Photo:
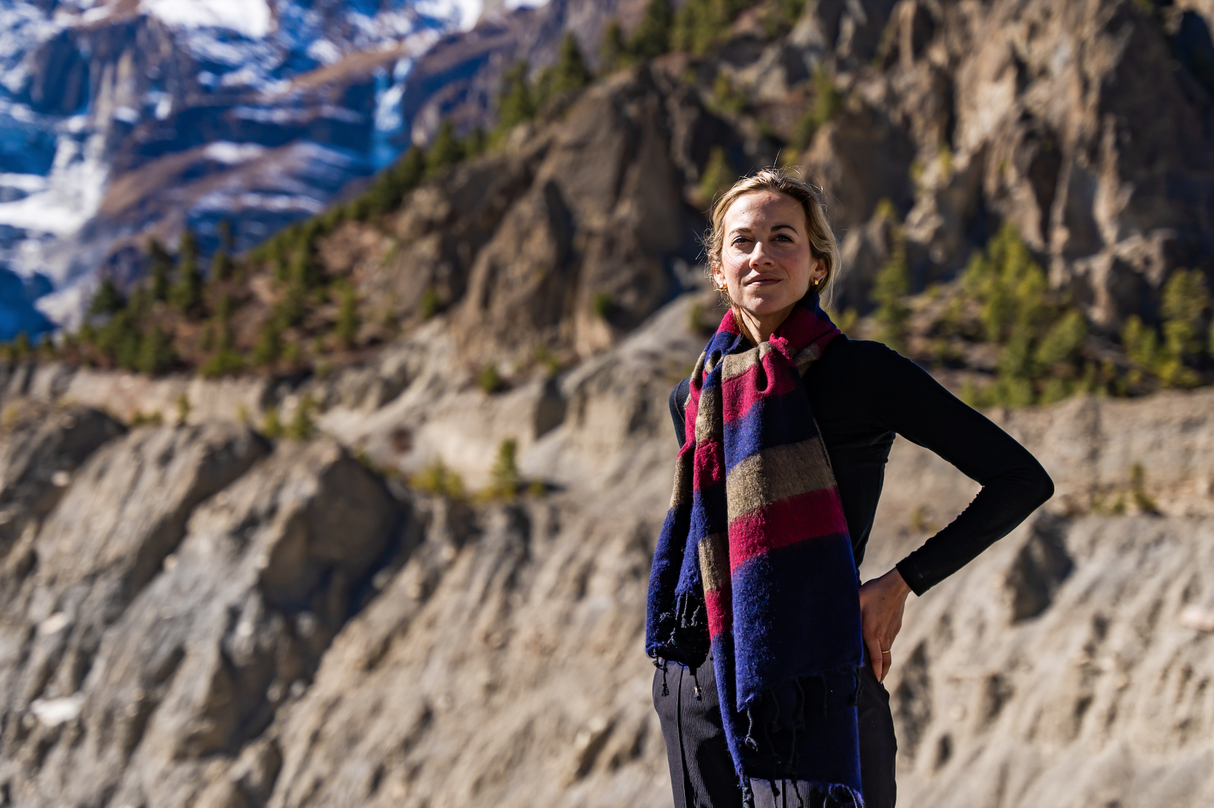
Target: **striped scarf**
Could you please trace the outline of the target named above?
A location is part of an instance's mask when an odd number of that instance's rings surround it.
[[[753,347],[729,311],[692,370],[685,414],[685,441],[678,455],[671,506],[659,538],[649,585],[646,651],[661,666],[675,660],[694,671],[712,654],[727,743],[745,792],[749,793],[749,778],[809,780],[824,803],[862,804],[855,702],[862,651],[857,572],[837,487],[802,380],[802,373],[840,332],[822,310],[817,293],[809,292],[765,343]]]

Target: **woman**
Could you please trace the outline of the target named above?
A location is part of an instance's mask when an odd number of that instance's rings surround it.
[[[908,593],[922,594],[1011,530],[1053,494],[1052,483],[1035,458],[993,423],[955,398],[917,366],[879,343],[848,340],[821,311],[840,270],[839,250],[814,189],[778,170],[763,170],[736,183],[714,206],[707,245],[712,277],[731,305],[690,376],[671,393],[671,408],[680,445],[672,504],[656,550],[649,592],[646,648],[657,664],[653,693],[667,747],[676,806],[865,805],[869,808],[893,807],[895,738],[884,679],[890,667]],[[895,433],[935,451],[984,487],[964,512],[886,574],[860,585],[858,573],[881,490],[885,462]]]

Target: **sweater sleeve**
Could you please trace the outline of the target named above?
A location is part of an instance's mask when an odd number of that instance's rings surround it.
[[[669,407],[672,419],[674,423],[675,434],[681,448],[685,440],[685,404],[689,390],[689,378],[685,378],[674,387],[669,398]]]
[[[853,377],[859,401],[874,421],[940,456],[983,487],[961,514],[895,566],[918,596],[953,573],[1011,531],[1053,494],[1053,482],[1037,460],[1019,443],[983,415],[959,400],[916,364],[879,343],[856,343],[866,355]]]

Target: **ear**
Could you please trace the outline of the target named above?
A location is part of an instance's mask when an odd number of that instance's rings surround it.
[[[827,274],[824,270],[820,276],[818,273],[822,268],[823,260],[819,257],[811,258],[810,269],[810,279],[816,282],[825,280]]]
[[[721,265],[718,261],[711,264],[711,275],[715,286],[718,287],[726,283],[726,278]]]

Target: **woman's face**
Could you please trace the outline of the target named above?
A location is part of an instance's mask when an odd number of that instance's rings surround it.
[[[730,299],[752,326],[757,326],[763,340],[776,328],[808,290],[811,280],[819,280],[825,273],[820,259],[814,258],[808,240],[806,216],[801,204],[787,195],[771,191],[756,191],[741,196],[730,205],[723,218],[724,239],[720,263],[713,268],[713,276],[718,286],[725,284]]]

